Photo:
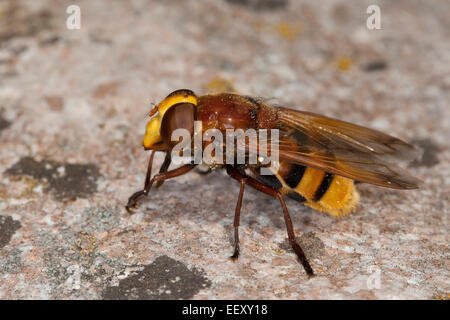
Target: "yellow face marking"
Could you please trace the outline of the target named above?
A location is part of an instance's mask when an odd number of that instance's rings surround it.
[[[170,96],[163,100],[157,107],[158,111],[150,120],[147,125],[143,140],[143,146],[147,149],[152,147],[153,145],[162,141],[162,138],[160,134],[161,124],[164,115],[169,108],[179,103],[190,103],[196,106],[197,104],[197,97],[193,95],[187,94],[175,94],[177,95]]]

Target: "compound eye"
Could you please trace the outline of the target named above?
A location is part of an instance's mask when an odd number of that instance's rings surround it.
[[[178,103],[167,110],[162,120],[160,133],[163,141],[165,145],[173,147],[180,141],[171,141],[171,137],[173,132],[177,129],[186,129],[192,137],[194,130],[195,110],[195,106],[190,103]]]

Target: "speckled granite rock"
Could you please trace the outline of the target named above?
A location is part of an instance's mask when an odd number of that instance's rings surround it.
[[[366,8],[372,1],[260,1],[77,1],[81,9],[81,30],[66,29],[67,1],[0,1],[0,299],[164,299],[168,298],[333,299],[448,299],[450,290],[449,275],[450,45],[450,3],[443,1],[379,1],[383,29],[370,31],[366,27]],[[148,154],[141,149],[141,138],[151,105],[175,89],[185,87],[200,93],[234,88],[241,93],[267,97],[279,104],[320,113],[380,129],[417,144],[425,150],[423,158],[414,162],[409,169],[425,182],[420,190],[401,192],[360,184],[362,203],[353,215],[336,220],[289,200],[288,204],[298,236],[318,276],[309,280],[286,243],[286,232],[278,202],[248,188],[244,197],[241,224],[242,255],[236,264],[227,259],[232,252],[232,219],[239,186],[219,171],[205,176],[192,173],[165,183],[131,216],[123,209],[128,196],[143,185]],[[162,163],[162,155],[157,155],[157,164]]]

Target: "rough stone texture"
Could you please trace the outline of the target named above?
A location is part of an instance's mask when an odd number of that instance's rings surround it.
[[[74,1],[2,1],[0,1],[0,299],[198,298],[353,299],[445,299],[449,297],[449,241],[450,115],[450,1],[378,1],[382,15],[382,31],[366,29],[366,7],[374,1],[255,1],[137,1],[76,1],[82,12],[80,31],[66,29],[66,7]],[[244,197],[240,230],[242,252],[238,263],[227,259],[232,252],[232,221],[239,185],[218,171],[205,176],[194,172],[167,182],[150,196],[131,217],[123,208],[129,195],[143,186],[148,156],[141,147],[142,134],[151,106],[173,90],[186,87],[198,93],[234,89],[242,93],[270,98],[275,103],[324,114],[379,129],[418,144],[426,153],[408,168],[425,182],[420,190],[396,191],[363,184],[358,185],[363,201],[354,214],[337,220],[288,200],[296,232],[318,276],[309,280],[288,246],[280,203],[248,188]],[[158,153],[156,163],[161,165],[163,156]]]
[[[20,222],[18,221],[13,220],[10,216],[0,216],[0,248],[2,248],[6,245],[8,244],[11,239],[12,236],[19,227],[20,229]]]
[[[74,164],[60,163],[53,161],[46,160],[38,162],[28,156],[21,159],[15,164],[3,173],[7,175],[18,176],[31,176],[47,186],[43,191],[46,192],[53,191],[55,196],[55,200],[63,201],[66,200],[76,200],[77,197],[87,197],[93,194],[96,190],[96,180],[99,175],[97,166],[92,164],[82,164],[84,165]]]
[[[103,293],[103,298],[112,300],[115,299],[186,299],[191,297],[210,284],[202,274],[196,270],[191,271],[182,263],[165,256],[160,256],[152,263],[139,272],[134,275],[126,277],[120,281],[118,286],[107,287]]]

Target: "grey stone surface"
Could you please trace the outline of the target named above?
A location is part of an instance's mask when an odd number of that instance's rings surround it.
[[[449,1],[380,1],[382,30],[366,29],[366,9],[373,1],[218,1],[75,1],[81,7],[81,30],[66,29],[67,7],[73,1],[0,1],[0,299],[136,299],[140,298],[255,299],[449,299],[449,280],[450,40]],[[412,163],[409,170],[425,182],[419,190],[396,191],[360,183],[361,203],[355,213],[338,220],[288,200],[288,204],[299,241],[304,247],[318,276],[309,280],[287,244],[282,212],[278,202],[249,188],[244,197],[241,222],[241,256],[236,263],[227,259],[232,252],[232,222],[239,186],[220,170],[204,176],[194,172],[168,182],[153,192],[133,216],[123,209],[129,195],[143,186],[148,155],[140,145],[150,106],[175,89],[188,87],[198,94],[235,88],[240,93],[269,98],[276,104],[320,113],[375,128],[415,143],[425,151],[423,158]],[[156,155],[156,165],[162,164],[163,154]]]

